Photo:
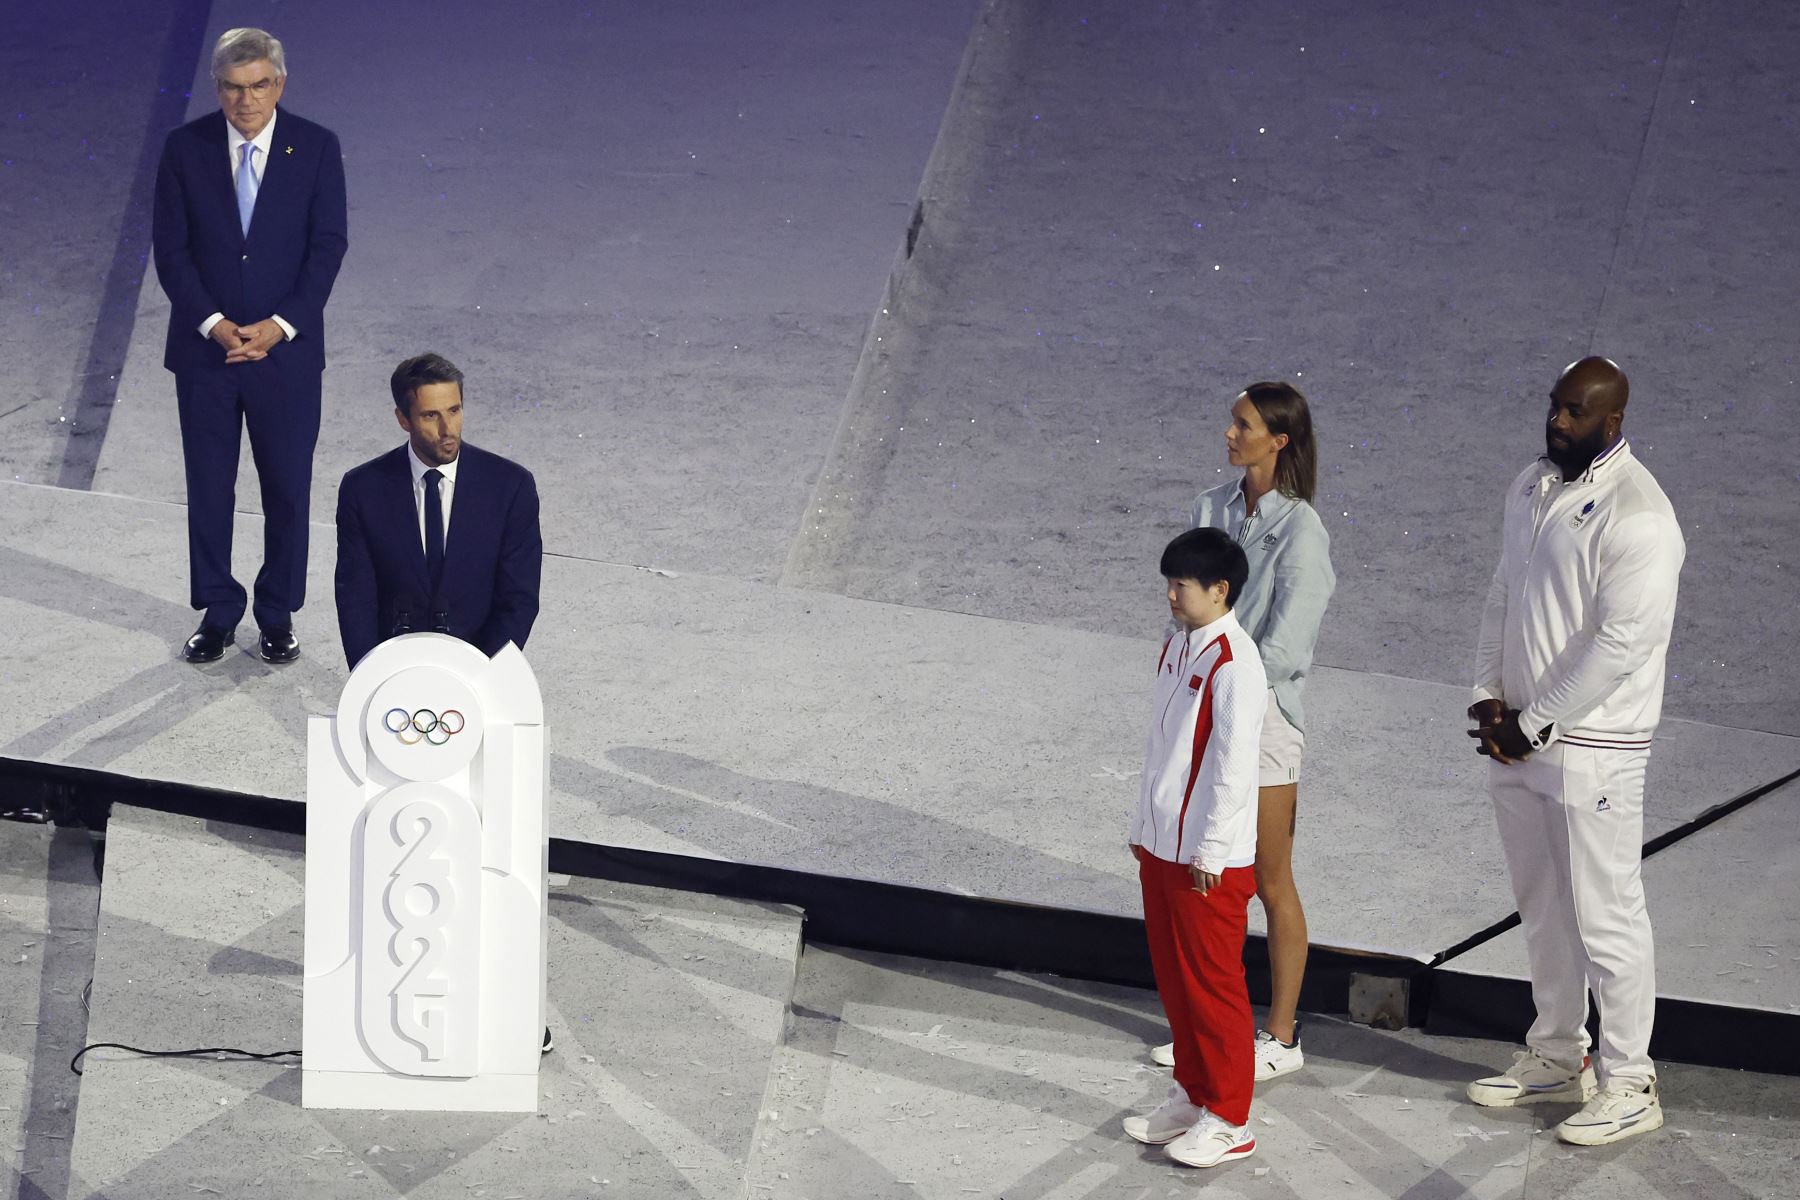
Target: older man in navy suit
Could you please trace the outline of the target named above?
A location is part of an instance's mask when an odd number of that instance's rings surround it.
[[[175,374],[188,497],[191,604],[205,615],[182,652],[189,662],[215,662],[231,642],[249,599],[230,569],[235,488],[242,430],[247,426],[264,508],[264,559],[255,581],[253,611],[263,660],[280,664],[299,657],[291,617],[304,601],[310,485],[326,350],[323,312],[347,246],[345,182],[339,141],[331,131],[278,107],[287,75],[281,43],[260,29],[232,29],[219,38],[211,63],[221,109],[171,131],[165,143],[155,187],[153,245],[158,276],[172,306],[163,364]]]
[[[523,649],[538,611],[542,552],[537,491],[531,473],[519,465],[462,441],[464,402],[461,371],[440,355],[427,353],[401,362],[389,381],[397,420],[408,442],[348,472],[340,484],[337,514],[338,552],[335,583],[340,630],[347,660],[352,669],[379,641],[406,632],[439,631],[464,639],[491,656],[510,641]]]

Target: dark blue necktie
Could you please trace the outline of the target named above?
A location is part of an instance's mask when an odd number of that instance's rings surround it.
[[[442,472],[434,468],[425,472],[423,477],[425,484],[425,546],[428,575],[434,592],[439,585],[444,555],[445,536],[440,483],[443,477]]]

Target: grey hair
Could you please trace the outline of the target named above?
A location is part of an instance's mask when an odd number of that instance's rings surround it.
[[[219,37],[212,56],[212,72],[215,79],[223,78],[224,72],[232,68],[263,60],[268,60],[278,77],[285,77],[287,73],[283,48],[280,41],[264,30],[250,27],[229,29]]]

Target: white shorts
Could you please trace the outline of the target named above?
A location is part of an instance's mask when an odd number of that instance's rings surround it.
[[[1297,783],[1304,745],[1304,734],[1287,720],[1278,707],[1274,691],[1270,688],[1259,748],[1259,788]]]

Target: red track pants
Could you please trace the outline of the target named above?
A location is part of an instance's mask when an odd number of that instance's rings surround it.
[[[1254,1085],[1254,1020],[1249,1001],[1242,957],[1246,934],[1248,902],[1256,889],[1253,867],[1227,868],[1219,885],[1203,897],[1195,889],[1190,867],[1147,855],[1140,865],[1146,932],[1157,989],[1174,1035],[1175,1077],[1191,1101],[1234,1125],[1247,1124]]]

